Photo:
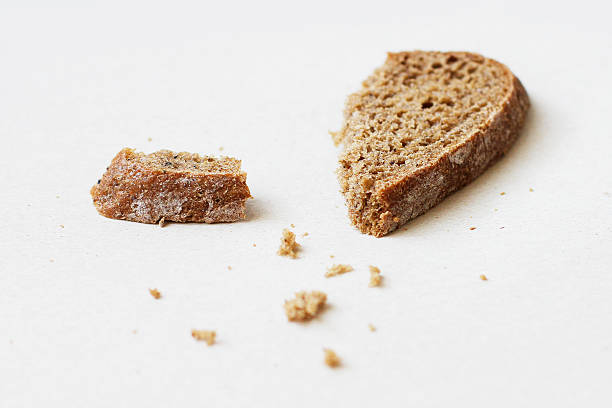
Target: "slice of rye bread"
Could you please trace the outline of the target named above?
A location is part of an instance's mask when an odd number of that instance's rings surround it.
[[[362,89],[348,97],[344,113],[344,122],[340,131],[332,134],[336,144],[344,144],[344,149],[339,160],[338,176],[353,224],[362,232],[381,237],[423,213],[454,191],[469,183],[503,155],[514,142],[525,119],[529,104],[527,93],[520,82],[507,67],[496,61],[468,52],[437,52],[415,51],[409,52],[389,53],[386,62],[364,81]]]
[[[230,157],[214,158],[186,152],[176,153],[167,150],[163,150],[147,155],[136,152],[132,149],[124,148],[115,157],[100,180],[90,189],[93,201],[99,213],[106,217],[146,223],[156,223],[162,220],[180,222],[199,222],[212,223],[237,221],[246,217],[245,202],[251,195],[246,183],[246,173],[241,171],[241,161]]]

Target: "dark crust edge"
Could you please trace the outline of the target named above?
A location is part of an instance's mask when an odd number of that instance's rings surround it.
[[[359,229],[376,237],[381,237],[386,235],[435,206],[448,196],[471,182],[502,157],[511,147],[518,137],[525,120],[530,104],[527,93],[519,79],[504,65],[494,60],[487,59],[492,62],[501,65],[512,78],[512,89],[501,110],[467,140],[441,156],[435,164],[421,169],[376,192],[370,199],[381,206],[379,221],[367,230]],[[360,220],[350,213],[353,224],[360,228]]]

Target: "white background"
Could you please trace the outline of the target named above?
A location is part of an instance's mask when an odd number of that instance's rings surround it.
[[[507,4],[465,1],[276,3],[182,2],[4,2],[0,7],[0,130],[2,161],[0,176],[0,407],[273,407],[277,406],[500,407],[612,407],[612,130],[612,36],[609,9],[594,2],[511,2]],[[472,50],[506,63],[524,83],[533,103],[523,134],[508,155],[479,179],[403,229],[381,240],[361,234],[350,226],[334,174],[337,154],[327,131],[339,129],[344,100],[385,57],[386,52],[414,49]],[[147,152],[163,148],[242,158],[254,200],[248,202],[248,221],[222,225],[146,225],[102,218],[94,209],[88,192],[113,157],[125,145]],[[317,320],[303,325],[286,322],[282,302],[301,289],[319,289],[328,293],[330,306]],[[293,223],[304,251],[298,261],[275,256],[282,229]],[[209,347],[190,338],[191,328],[218,330],[218,344]],[[322,277],[331,263],[350,263],[356,271],[330,280]],[[368,264],[379,265],[385,278],[384,288],[368,288]],[[334,348],[344,363],[334,371],[323,365],[323,347]],[[155,301],[147,291],[155,286],[164,296]]]

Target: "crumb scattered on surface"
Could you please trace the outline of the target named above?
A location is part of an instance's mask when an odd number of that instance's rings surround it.
[[[330,349],[324,349],[324,361],[326,365],[332,368],[338,367],[341,363],[340,359],[334,351]]]
[[[292,222],[292,224],[290,224],[291,228],[295,228],[295,226]]]
[[[219,148],[219,151],[223,151],[224,149],[223,145],[222,147],[221,145]]]
[[[529,188],[529,189],[530,192],[534,192],[534,189],[533,188]]]
[[[153,138],[149,137],[146,139],[150,142],[153,140],[151,139]]]
[[[336,257],[333,255],[328,256],[331,258],[332,258]]]
[[[60,228],[64,228],[66,227],[62,224],[60,224],[59,226]]]
[[[477,227],[471,227],[468,229],[473,230],[477,229],[475,228]]]
[[[200,330],[192,329],[191,334],[193,338],[199,341],[205,341],[209,347],[215,343],[216,333],[215,331],[207,330]]]
[[[232,266],[230,265],[228,265],[227,269],[230,270],[232,270]]]
[[[481,280],[486,281],[489,279],[483,274],[481,274],[480,277]]]
[[[160,299],[162,297],[161,293],[158,289],[154,288],[155,289],[149,289],[150,294],[156,299]]]
[[[304,237],[308,236],[310,234],[307,232],[305,232],[301,235]]]
[[[328,268],[326,274],[325,272],[325,277],[327,278],[332,277],[349,272],[353,271],[353,267],[351,265],[341,264],[335,264]]]
[[[297,254],[300,249],[300,245],[295,241],[295,234],[287,229],[283,229],[283,234],[281,240],[281,244],[277,253],[278,255],[290,257],[294,259],[297,258]]]
[[[49,259],[50,260],[48,261],[52,263],[56,261],[53,259]]]
[[[370,324],[372,323],[368,324],[368,327],[371,332],[372,332],[376,331],[376,327],[372,324]]]
[[[160,228],[162,228],[166,225],[166,221],[165,217],[163,217],[159,220],[158,224]]]
[[[382,282],[382,278],[380,269],[377,267],[370,265],[369,268],[370,272],[370,276],[369,287],[375,287],[380,286]]]
[[[289,321],[306,321],[315,317],[323,307],[325,304],[327,299],[327,295],[320,291],[314,291],[308,292],[303,291],[295,293],[295,299],[285,301],[284,308]]]
[[[506,194],[505,192],[501,192],[500,195],[502,195],[502,196]]]
[[[254,247],[256,247],[256,244],[254,243],[251,245]]]

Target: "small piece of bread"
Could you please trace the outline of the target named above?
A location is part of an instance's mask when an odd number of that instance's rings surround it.
[[[193,338],[199,341],[205,341],[209,347],[215,343],[216,336],[216,332],[215,331],[207,330],[200,330],[192,329],[191,334]]]
[[[333,350],[325,348],[324,351],[324,361],[326,365],[332,368],[336,368],[336,367],[340,366],[341,362],[340,358],[337,355]]]
[[[156,299],[160,299],[162,297],[161,292],[157,289],[149,289],[150,294]]]
[[[328,278],[332,277],[349,272],[353,271],[353,267],[351,265],[341,264],[335,264],[328,268],[326,274],[325,272],[325,277]]]
[[[281,256],[285,256],[293,258],[297,258],[297,254],[301,247],[295,240],[295,234],[291,231],[285,228],[282,233],[281,244],[277,253],[277,254]]]
[[[507,67],[496,61],[468,52],[437,52],[416,51],[410,52],[389,53],[386,62],[365,81],[362,89],[348,98],[344,113],[344,122],[340,131],[333,135],[334,142],[345,145],[339,160],[338,176],[352,222],[361,232],[380,237],[385,235],[431,208],[453,192],[470,182],[507,152],[517,137],[525,119],[529,104],[528,96],[520,82]]]
[[[377,267],[370,265],[369,268],[370,272],[370,276],[369,287],[375,287],[380,286],[382,282],[382,278],[380,269]]]
[[[368,327],[371,332],[372,332],[376,331],[376,327],[372,324],[370,324],[372,323],[368,324]]]
[[[231,222],[246,218],[245,203],[251,196],[246,183],[246,174],[240,170],[241,162],[236,159],[225,157],[219,159],[185,152],[175,153],[168,150],[163,150],[147,155],[125,148],[117,154],[98,183],[92,187],[91,192],[94,204],[99,213],[105,217],[147,223],[157,223],[161,221],[160,226],[167,221],[182,222],[203,222],[208,223]]]
[[[285,301],[284,308],[289,321],[307,321],[315,317],[326,303],[327,297],[325,293],[318,291],[314,291],[308,292],[302,291],[295,294],[295,299]]]

